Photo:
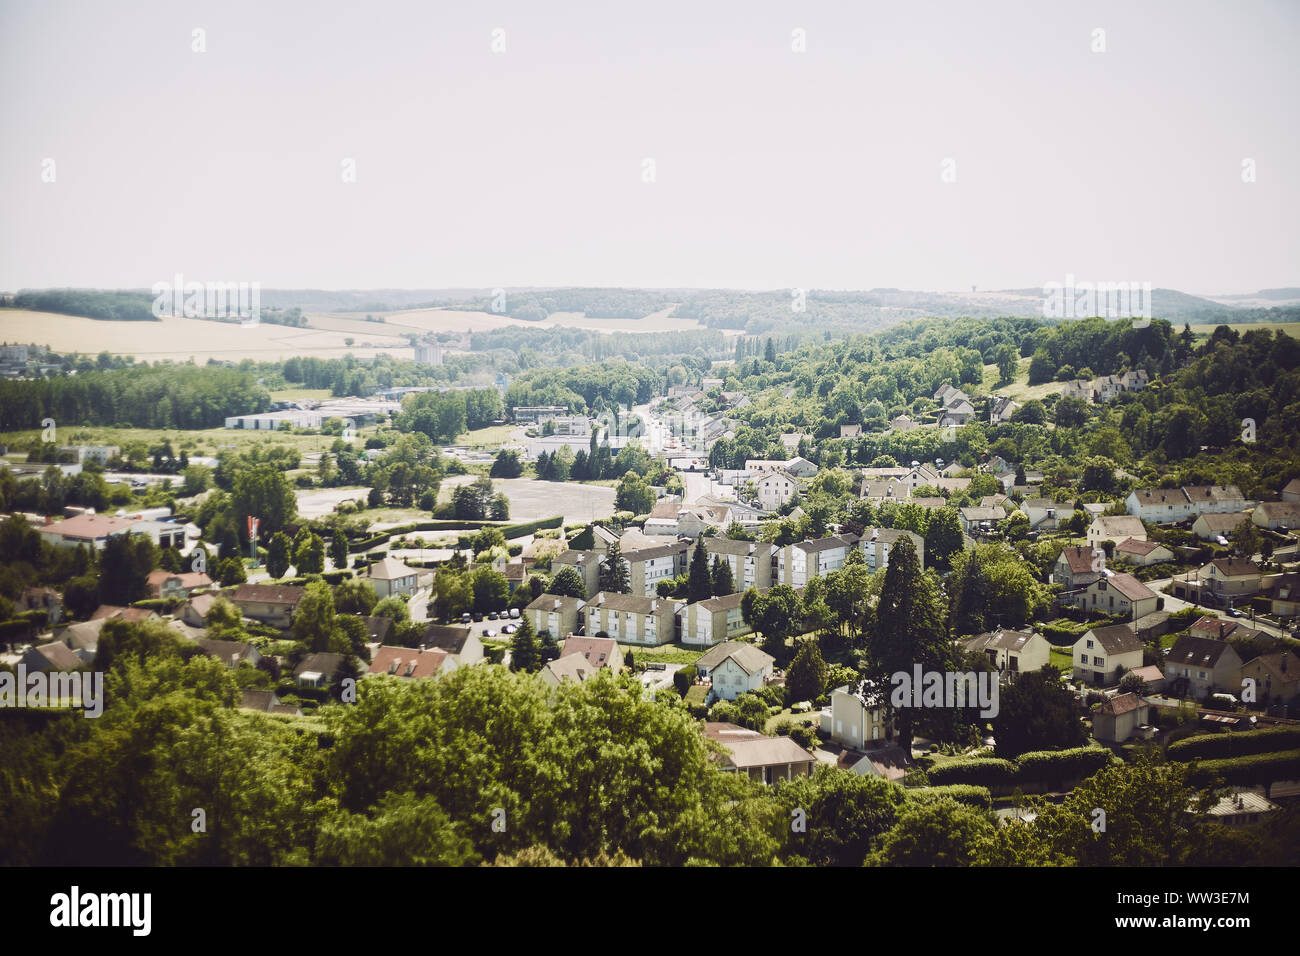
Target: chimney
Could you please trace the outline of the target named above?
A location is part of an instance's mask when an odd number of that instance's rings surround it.
[[[1223,639],[1225,634],[1226,626],[1226,622],[1220,621],[1219,626],[1219,639]]]

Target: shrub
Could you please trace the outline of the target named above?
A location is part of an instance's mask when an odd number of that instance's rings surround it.
[[[946,798],[950,798],[958,802],[984,810],[992,810],[992,795],[987,787],[971,785],[958,785],[928,786],[923,785],[908,791],[908,798],[919,803],[927,803]]]
[[[997,758],[976,758],[947,763],[932,769],[928,774],[931,783],[937,786],[952,784],[964,784],[989,787],[1012,784],[1016,774],[1016,764],[1008,760]]]
[[[816,732],[811,726],[803,723],[795,723],[790,732],[790,736],[793,741],[800,746],[806,749],[810,749],[818,743]]]
[[[1165,753],[1172,760],[1187,761],[1195,759],[1220,759],[1245,756],[1300,748],[1300,727],[1285,726],[1258,730],[1221,734],[1197,735],[1169,744]]]
[[[1300,778],[1300,749],[1270,753],[1263,753],[1217,760],[1209,760],[1196,764],[1191,775],[1191,783],[1203,785],[1214,778],[1222,778],[1228,785],[1245,786],[1271,783],[1278,780],[1291,780]]]
[[[1090,777],[1111,763],[1113,757],[1108,749],[1081,747],[1058,751],[1041,751],[1022,754],[1017,761],[1017,782],[1023,785],[1034,785],[1045,786]]]

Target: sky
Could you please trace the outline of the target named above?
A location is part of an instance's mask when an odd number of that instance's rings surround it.
[[[262,287],[322,289],[583,286],[964,290],[1040,287],[1051,281],[1135,281],[1196,293],[1224,294],[1300,285],[1300,55],[1300,1],[1048,2],[570,2],[54,2],[0,0],[0,290],[62,286],[138,289],[165,280],[261,282]]]

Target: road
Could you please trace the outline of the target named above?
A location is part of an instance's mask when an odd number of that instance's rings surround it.
[[[1147,586],[1152,590],[1157,592],[1164,598],[1164,611],[1173,613],[1190,608],[1203,615],[1234,623],[1239,623],[1274,636],[1289,636],[1286,630],[1260,620],[1252,622],[1248,613],[1239,618],[1234,618],[1225,612],[1189,602],[1175,597],[1164,590],[1171,585],[1172,578],[1164,578],[1147,582]]]

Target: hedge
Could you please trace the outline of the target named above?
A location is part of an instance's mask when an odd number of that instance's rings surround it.
[[[1300,749],[1273,753],[1264,753],[1217,760],[1209,760],[1196,764],[1190,778],[1192,783],[1202,785],[1213,778],[1220,777],[1229,785],[1246,786],[1261,784],[1270,784],[1276,781],[1300,779]]]
[[[555,517],[503,527],[502,529],[505,539],[511,540],[533,534],[537,531],[542,529],[557,528],[561,526],[563,519],[561,515]]]
[[[992,796],[988,787],[960,784],[934,786],[915,788],[907,791],[908,798],[919,803],[928,803],[947,797],[961,803],[985,810],[992,810]]]
[[[996,758],[977,758],[966,760],[961,760],[939,765],[928,771],[929,779],[934,786],[960,784],[989,787],[1013,784],[1016,773],[1016,764],[1008,760]]]
[[[1112,760],[1112,753],[1104,748],[1082,747],[1059,751],[1026,752],[1017,759],[1017,783],[1043,785],[1055,783],[1064,783],[1089,777],[1108,766]]]
[[[1224,734],[1198,735],[1170,744],[1165,751],[1171,760],[1189,761],[1195,759],[1224,759],[1300,748],[1300,727],[1285,726]]]
[[[322,579],[329,584],[336,585],[347,579],[351,579],[353,575],[352,571],[348,570],[334,570],[336,571],[324,572],[321,575]]]
[[[349,542],[349,553],[364,551],[383,543],[395,536],[402,536],[412,532],[435,531],[453,531],[478,530],[484,527],[497,526],[491,521],[467,520],[435,520],[416,522],[391,528],[357,541]]]

